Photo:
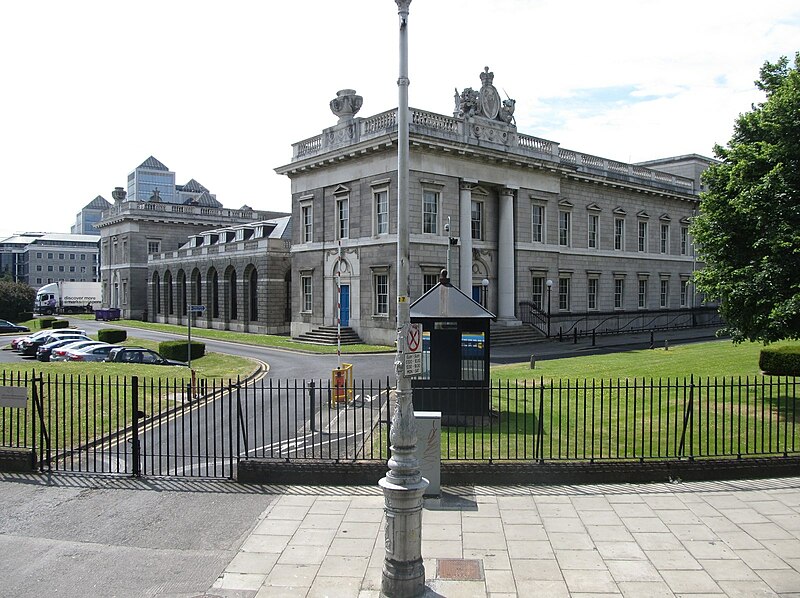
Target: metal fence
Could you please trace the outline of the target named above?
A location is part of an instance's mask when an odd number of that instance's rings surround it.
[[[213,381],[192,387],[181,382],[109,377],[0,375],[0,385],[28,387],[28,409],[0,408],[0,447],[34,448],[40,469],[145,475],[232,477],[240,459],[323,460],[334,462],[388,459],[389,423],[393,398],[389,381],[357,381],[352,387],[332,386],[330,380],[304,380]],[[424,388],[430,399],[442,398],[442,460],[492,463],[503,461],[630,461],[794,455],[800,450],[798,378],[758,376],[749,378],[701,379],[494,381],[469,391],[485,393],[485,411],[481,413],[459,411],[459,386]]]

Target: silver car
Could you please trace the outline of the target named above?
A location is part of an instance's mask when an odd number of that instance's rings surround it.
[[[108,344],[98,341],[89,339],[79,340],[76,339],[76,342],[65,344],[53,349],[50,355],[50,362],[61,361],[65,361],[66,359],[67,352],[73,349],[79,349],[88,347],[93,345]]]
[[[98,345],[92,345],[77,349],[73,349],[68,351],[65,357],[65,361],[74,362],[72,361],[85,362],[101,362],[106,360],[111,350],[117,348],[117,345],[103,344]]]

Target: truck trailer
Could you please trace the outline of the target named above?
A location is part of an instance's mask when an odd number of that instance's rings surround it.
[[[34,308],[38,314],[91,313],[102,305],[101,282],[85,282],[59,281],[42,286],[37,292]]]

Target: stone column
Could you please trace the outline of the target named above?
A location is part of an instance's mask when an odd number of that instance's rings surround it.
[[[498,264],[498,320],[507,324],[516,323],[514,305],[515,285],[514,248],[514,189],[506,187],[501,190],[499,196]]]
[[[471,218],[472,189],[476,181],[471,181],[463,178],[460,183],[459,227],[460,245],[460,264],[458,282],[458,286],[464,294],[470,297],[472,296],[471,284],[472,282],[472,251]],[[454,273],[448,272],[451,282],[455,280]]]

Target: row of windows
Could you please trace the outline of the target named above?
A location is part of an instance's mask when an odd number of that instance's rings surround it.
[[[373,315],[378,316],[389,316],[389,281],[388,274],[373,274]],[[312,277],[309,275],[303,275],[300,280],[301,302],[301,310],[310,314],[313,310],[313,294]]]
[[[36,277],[36,283],[40,285],[44,283],[49,284],[54,282],[54,278],[47,278],[46,280],[40,277]],[[76,281],[76,279],[70,277],[69,281]],[[95,278],[94,280],[93,278],[92,282],[96,282]]]
[[[86,273],[88,267],[84,266],[79,267],[73,266],[69,266],[68,269],[69,272],[74,272],[78,271],[81,273]],[[52,265],[47,265],[47,272],[53,272],[55,267]],[[36,271],[39,272],[43,271],[43,265],[36,265]],[[65,272],[65,266],[58,266],[58,272]]]
[[[535,275],[532,279],[532,304],[539,310],[544,310],[549,298],[544,295],[550,288],[543,277]],[[572,277],[559,277],[557,289],[558,309],[562,311],[570,311],[572,307],[571,287],[572,283]],[[600,279],[596,277],[589,277],[587,281],[587,309],[590,311],[598,309],[598,302]],[[649,280],[641,277],[638,281],[637,306],[641,309],[648,309],[649,305]],[[614,282],[614,309],[622,309],[625,304],[625,278],[615,277]],[[659,279],[659,308],[668,308],[670,297],[670,279]],[[688,307],[690,299],[689,281],[685,279],[680,279],[680,307]]]
[[[422,208],[422,233],[427,234],[440,234],[439,226],[440,218],[440,192],[424,190]],[[388,190],[383,189],[373,192],[373,235],[389,234],[389,215]],[[531,212],[532,234],[532,241],[538,243],[546,243],[545,216],[545,206],[533,203]],[[573,246],[572,231],[572,210],[560,210],[558,216],[558,245],[568,247]],[[484,202],[472,199],[471,212],[471,238],[477,240],[484,239]],[[337,200],[337,238],[343,239],[349,238],[349,198],[343,197]],[[589,214],[587,226],[587,248],[596,249],[600,248],[601,226],[599,214]],[[301,241],[305,243],[313,242],[313,207],[309,204],[301,207],[302,230]],[[614,217],[613,244],[614,250],[625,250],[625,217]],[[639,219],[637,233],[637,249],[640,253],[649,251],[648,240],[648,222]],[[660,226],[659,251],[663,254],[670,254],[670,225],[663,222]],[[689,255],[690,249],[688,226],[680,226],[680,255]]]
[[[74,260],[78,259],[82,261],[87,261],[87,254],[81,253],[82,254],[70,253],[59,253],[47,252],[46,254],[48,260],[56,259],[63,260],[65,259]],[[43,259],[44,252],[36,252],[36,259]],[[89,260],[96,260],[96,254],[89,254]]]

